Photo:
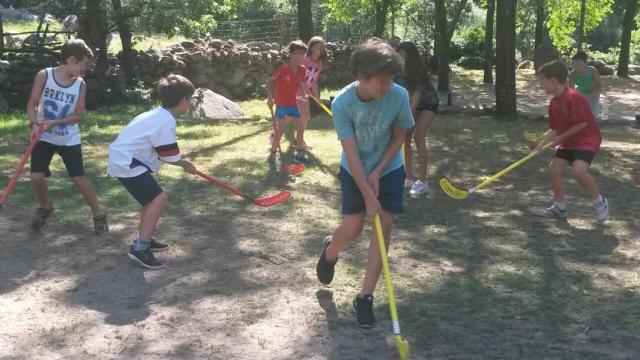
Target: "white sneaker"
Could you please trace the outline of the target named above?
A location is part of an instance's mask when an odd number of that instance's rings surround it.
[[[609,217],[609,209],[608,202],[606,198],[602,197],[602,201],[597,201],[594,205],[594,216],[597,221],[601,223],[605,222]]]
[[[551,207],[544,209],[544,213],[549,216],[553,216],[558,218],[565,219],[567,218],[567,210],[565,209],[561,209],[558,205],[554,203]]]
[[[411,188],[413,186],[414,182],[414,180],[412,179],[408,179],[408,177],[405,181],[405,187],[407,188]]]
[[[417,197],[424,194],[428,193],[428,185],[424,182],[420,180],[416,180],[413,184],[409,192],[412,197]]]

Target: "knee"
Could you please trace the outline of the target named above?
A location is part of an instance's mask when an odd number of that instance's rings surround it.
[[[584,167],[573,167],[572,170],[573,176],[576,178],[580,178],[584,177],[588,175],[588,168]]]
[[[168,198],[168,194],[167,196],[166,192],[163,192],[159,194],[154,201],[158,203],[158,205],[159,205],[163,206],[167,204],[169,199]]]
[[[43,173],[31,173],[30,176],[32,183],[43,183],[45,180],[45,174]]]

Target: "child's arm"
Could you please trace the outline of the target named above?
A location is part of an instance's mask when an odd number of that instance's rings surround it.
[[[182,167],[184,171],[191,174],[195,174],[197,170],[195,166],[190,162],[184,159],[180,159],[180,160],[173,162],[165,162],[168,164]]]
[[[37,114],[41,95],[44,88],[46,75],[46,70],[40,70],[37,74],[33,85],[28,103],[26,109],[29,120],[29,128],[33,128],[33,126],[37,121]]]
[[[590,99],[601,92],[602,86],[602,80],[598,71],[596,68],[593,68],[592,73],[592,77],[594,82],[594,86],[591,92],[589,93],[588,98],[591,98]]]
[[[378,164],[371,173],[368,180],[370,185],[373,187],[375,193],[378,194],[379,186],[379,179],[382,172],[387,166],[392,159],[397,155],[405,141],[406,129],[394,127],[391,140]]]
[[[273,100],[273,95],[275,91],[275,86],[276,86],[274,78],[270,78],[267,83],[267,104],[270,109],[273,108],[274,103]]]
[[[378,193],[377,188],[375,190],[366,179],[365,172],[360,159],[355,137],[351,137],[341,141],[342,146],[348,161],[350,172],[365,201],[367,215],[373,216],[382,208],[377,198]]]
[[[86,92],[86,87],[84,82],[82,82],[76,107],[75,112],[72,114],[63,118],[53,120],[45,118],[43,122],[44,125],[43,130],[46,131],[58,125],[67,124],[79,123],[83,119],[85,110]]]

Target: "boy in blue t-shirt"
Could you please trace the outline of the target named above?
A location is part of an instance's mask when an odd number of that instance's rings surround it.
[[[343,223],[325,241],[316,269],[318,280],[326,285],[332,281],[339,252],[362,232],[366,215],[372,217],[379,212],[386,242],[389,241],[394,215],[403,213],[403,195],[405,175],[400,150],[403,144],[406,131],[414,126],[407,90],[393,83],[393,77],[403,71],[403,61],[392,47],[379,39],[372,38],[357,47],[350,57],[350,68],[357,80],[343,89],[336,97],[332,105],[333,122],[343,148],[339,178],[341,183]],[[373,311],[373,293],[382,268],[377,239],[373,233],[368,252],[367,268],[361,291],[352,302],[361,328],[370,328],[376,323]]]

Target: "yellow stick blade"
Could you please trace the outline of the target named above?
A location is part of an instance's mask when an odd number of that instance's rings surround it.
[[[441,188],[447,195],[451,197],[459,200],[463,200],[467,198],[468,196],[468,192],[466,191],[455,188],[449,181],[444,178],[442,178],[439,182]]]
[[[524,138],[528,141],[531,142],[538,142],[543,138],[538,136],[530,132],[525,130],[523,133]]]
[[[410,356],[409,343],[405,340],[399,335],[395,335],[397,336],[395,337],[397,349],[401,359],[404,360],[409,359]]]

